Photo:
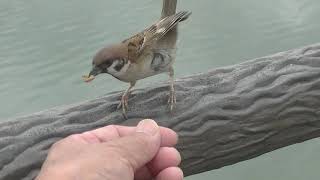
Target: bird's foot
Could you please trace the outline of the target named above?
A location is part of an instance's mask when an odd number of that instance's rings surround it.
[[[169,107],[171,112],[172,112],[174,107],[175,107],[176,103],[176,97],[175,92],[176,91],[172,90],[171,89],[168,101],[168,107]]]
[[[124,93],[126,94],[123,94],[120,102],[117,108],[118,109],[120,109],[122,106],[122,112],[124,117],[127,119],[126,110],[127,112],[128,106],[128,94]]]

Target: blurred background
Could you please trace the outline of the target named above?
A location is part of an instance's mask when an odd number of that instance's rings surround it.
[[[162,0],[143,0],[139,1],[127,0],[116,1],[100,0],[57,0],[53,1],[33,0],[0,0],[0,121],[6,121],[18,116],[24,115],[61,105],[79,102],[98,97],[113,91],[124,90],[128,84],[119,81],[110,76],[100,76],[90,84],[82,83],[81,76],[87,74],[91,67],[91,58],[97,50],[107,44],[120,41],[145,28],[159,18],[162,4]],[[243,61],[310,44],[320,42],[320,0],[223,0],[179,0],[178,10],[189,10],[193,12],[192,16],[185,22],[181,23],[178,47],[178,52],[175,68],[177,78],[188,75],[204,72],[214,68],[235,64]],[[185,178],[189,180],[256,180],[268,180],[272,179],[283,180],[317,180],[320,176],[320,138],[281,149],[261,156],[257,158],[209,172]],[[138,82],[137,89],[163,81],[167,81],[167,75],[159,75]]]

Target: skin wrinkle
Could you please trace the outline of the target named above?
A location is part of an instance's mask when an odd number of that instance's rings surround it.
[[[102,141],[92,132],[86,132],[79,135],[79,136],[89,143],[99,143]]]
[[[97,129],[91,132],[99,139],[100,139],[101,142],[105,142],[108,141],[113,138],[121,137],[117,127],[114,125],[108,125],[108,126],[98,129]],[[109,134],[108,138],[104,138],[105,134]],[[99,132],[101,131],[108,131],[104,133],[103,132]],[[111,133],[112,136],[110,136]]]

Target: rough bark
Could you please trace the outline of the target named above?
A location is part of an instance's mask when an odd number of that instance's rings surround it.
[[[177,105],[174,114],[170,114],[167,108],[168,84],[164,83],[143,89],[134,91],[129,100],[130,107],[127,120],[123,118],[121,111],[116,109],[120,98],[120,92],[112,93],[96,99],[81,103],[62,107],[58,107],[0,124],[0,180],[33,179],[46,156],[47,151],[51,144],[70,134],[81,132],[110,124],[122,124],[131,125],[144,118],[153,118],[161,125],[172,128],[180,134],[180,140],[178,146],[183,158],[182,167],[186,176],[218,168],[252,158],[279,148],[320,136],[320,44],[280,53],[270,56],[256,59],[232,66],[213,70],[207,73],[194,75],[176,80]]]

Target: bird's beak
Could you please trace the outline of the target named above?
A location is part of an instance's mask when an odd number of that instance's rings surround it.
[[[91,76],[96,76],[102,72],[103,71],[99,68],[95,66],[94,66],[90,72],[89,74],[89,78]]]
[[[90,71],[89,75],[86,75],[82,76],[84,81],[86,82],[90,82],[95,79],[95,75],[96,76],[101,73],[102,73],[102,69],[98,67],[94,66],[93,66],[91,71]]]

